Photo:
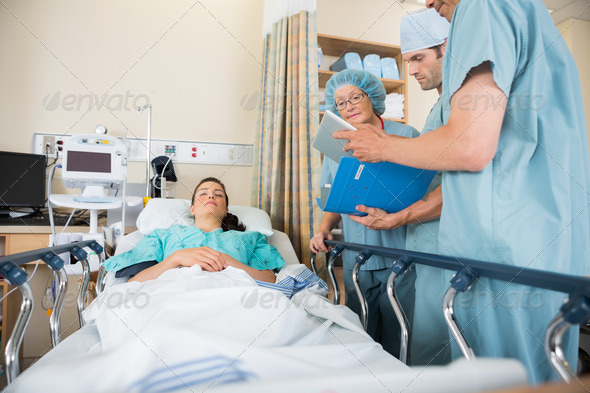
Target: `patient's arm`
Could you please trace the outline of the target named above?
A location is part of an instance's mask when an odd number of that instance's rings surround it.
[[[187,267],[198,265],[204,270],[211,272],[220,271],[224,269],[228,266],[232,266],[246,271],[252,278],[263,281],[270,282],[275,282],[275,274],[268,270],[259,271],[241,263],[228,255],[212,249],[208,247],[200,247],[196,248],[189,248],[176,251],[171,255],[159,263],[149,268],[144,270],[129,280],[134,281],[141,282],[158,278],[162,273],[168,270],[182,266]]]
[[[179,250],[174,253],[157,264],[149,268],[144,270],[129,280],[141,282],[158,278],[164,271],[182,266],[189,267],[199,265],[204,271],[221,271],[227,266],[221,252],[216,251],[208,247],[199,247],[197,248],[190,248]]]
[[[369,213],[364,217],[354,216],[350,216],[351,219],[366,226],[371,229],[380,230],[394,229],[404,225],[428,221],[439,218],[441,213],[443,200],[442,199],[442,186],[438,186],[431,192],[424,197],[407,208],[395,213],[388,213],[380,209],[367,207],[362,205],[357,206],[357,211]]]
[[[222,254],[226,262],[227,266],[230,266],[246,271],[253,279],[266,282],[273,283],[276,281],[276,277],[274,273],[270,270],[258,270],[251,267],[247,265],[242,263],[234,258],[226,254]]]

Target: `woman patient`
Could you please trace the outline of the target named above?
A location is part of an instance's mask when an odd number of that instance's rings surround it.
[[[199,265],[204,271],[215,272],[223,270],[229,266],[246,271],[253,279],[268,282],[275,282],[275,272],[286,264],[278,251],[266,242],[266,238],[258,232],[246,231],[245,227],[236,216],[228,212],[228,197],[223,183],[218,179],[210,177],[200,181],[193,194],[190,210],[195,217],[195,226],[174,225],[165,229],[156,229],[139,242],[133,250],[110,258],[104,264],[107,271],[117,271],[117,276],[133,276],[129,281],[143,281],[155,279],[169,269]]]

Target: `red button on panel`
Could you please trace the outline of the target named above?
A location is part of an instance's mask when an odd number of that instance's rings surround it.
[[[197,157],[197,153],[192,153],[192,157]]]
[[[196,146],[195,148],[194,146],[192,149],[193,152],[196,152],[197,150]]]

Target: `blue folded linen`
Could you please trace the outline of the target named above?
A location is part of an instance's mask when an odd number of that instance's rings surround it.
[[[396,60],[394,58],[386,57],[381,59],[381,65],[382,77],[388,79],[394,79],[399,80],[400,78],[399,72]]]
[[[365,56],[363,60],[363,64],[364,70],[371,73],[379,78],[381,78],[382,71],[381,68],[380,56],[376,54],[370,54]]]
[[[353,69],[362,70],[363,68],[362,62],[359,54],[354,52],[344,53],[346,54],[335,61],[329,69],[336,72],[342,71],[346,69]]]

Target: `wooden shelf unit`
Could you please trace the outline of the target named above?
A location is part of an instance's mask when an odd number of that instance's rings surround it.
[[[404,95],[404,119],[390,119],[390,120],[406,124],[408,123],[408,114],[407,110],[408,106],[407,75],[406,68],[402,60],[401,50],[399,46],[359,40],[322,34],[317,34],[318,45],[321,49],[323,54],[327,56],[341,57],[348,52],[355,52],[359,54],[361,58],[369,54],[377,54],[382,57],[390,57],[395,59],[397,63],[400,75],[403,79],[397,80],[381,78],[387,93],[396,93]],[[324,87],[331,76],[335,74],[333,71],[320,69],[318,72],[319,86]]]

